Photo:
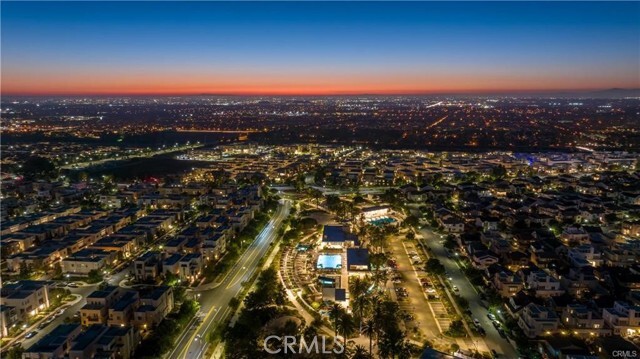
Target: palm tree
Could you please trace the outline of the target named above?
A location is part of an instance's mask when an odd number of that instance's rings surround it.
[[[370,304],[370,297],[365,294],[357,297],[353,300],[353,309],[356,316],[358,320],[359,327],[359,331],[362,331],[363,320],[365,315],[365,312],[369,310]]]
[[[376,249],[376,252],[380,252],[382,249],[385,243],[386,243],[387,235],[383,229],[374,226],[371,232],[371,246]]]
[[[395,359],[395,355],[400,353],[404,344],[404,334],[396,325],[392,325],[384,331],[381,340],[379,349],[380,357],[385,358],[390,357]]]
[[[349,283],[351,296],[353,298],[352,302],[353,312],[357,314],[357,317],[359,321],[359,326],[361,332],[362,330],[362,322],[364,315],[364,313],[368,306],[370,302],[370,298],[367,294],[369,285],[369,281],[360,277],[356,277]]]
[[[346,342],[348,337],[355,331],[356,327],[354,319],[352,315],[343,311],[340,316],[339,319],[338,324],[343,335],[345,342]]]
[[[373,313],[372,317],[374,330],[375,330],[376,341],[376,345],[379,352],[380,348],[380,341],[384,326],[391,323],[387,323],[388,319],[387,312],[388,312],[387,308],[388,306],[387,302],[381,302],[381,299],[379,295],[376,295],[372,300],[375,304]],[[395,323],[395,321],[392,322]]]
[[[367,319],[364,323],[364,329],[363,333],[369,338],[369,352],[371,356],[373,356],[372,349],[373,342],[373,338],[376,334],[376,324],[374,320],[372,319]]]
[[[373,253],[369,256],[369,260],[370,264],[373,269],[373,273],[372,278],[374,283],[376,287],[380,287],[380,283],[385,283],[387,278],[388,272],[384,270],[381,270],[381,267],[387,263],[388,258],[386,254],[382,252],[378,253]]]
[[[351,355],[351,359],[367,359],[371,357],[369,353],[368,354],[366,350],[363,346],[359,345],[356,345],[354,349],[354,352],[352,356]]]
[[[342,312],[343,314],[343,310],[342,308],[339,304],[335,303],[330,307],[329,314],[330,319],[334,322],[335,336],[339,335],[338,334],[338,325]]]

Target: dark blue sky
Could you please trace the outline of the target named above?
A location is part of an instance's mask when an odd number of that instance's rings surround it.
[[[2,93],[190,93],[213,92],[238,93],[379,93],[571,89],[590,89],[614,87],[640,87],[640,2],[443,2],[328,2],[322,3],[220,2],[10,2],[2,1]]]

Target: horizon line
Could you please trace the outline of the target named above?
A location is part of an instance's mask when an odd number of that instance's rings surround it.
[[[479,90],[441,91],[406,91],[388,92],[382,91],[378,92],[374,91],[370,92],[319,92],[315,93],[287,92],[187,92],[89,92],[85,93],[71,92],[29,93],[20,92],[14,93],[4,93],[0,92],[0,97],[87,97],[141,97],[150,96],[173,97],[221,96],[236,97],[312,97],[367,96],[457,96],[502,95],[569,94],[587,94],[595,92],[612,91],[640,91],[640,88],[608,87],[610,88],[566,89],[529,89]]]

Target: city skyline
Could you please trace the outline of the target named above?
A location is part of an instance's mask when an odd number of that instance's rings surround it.
[[[174,3],[63,3],[2,2],[2,95],[182,95],[213,94],[242,95],[295,95],[523,93],[558,91],[592,91],[613,88],[638,88],[640,83],[638,43],[640,39],[639,3],[413,3]]]

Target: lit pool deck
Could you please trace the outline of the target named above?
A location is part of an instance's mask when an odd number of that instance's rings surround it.
[[[339,254],[320,254],[318,257],[316,268],[321,269],[334,270],[342,268],[342,256]]]

